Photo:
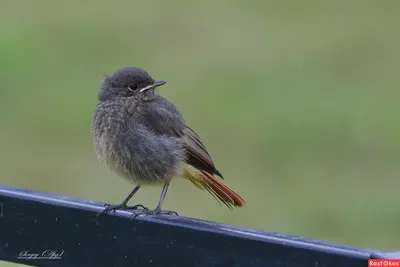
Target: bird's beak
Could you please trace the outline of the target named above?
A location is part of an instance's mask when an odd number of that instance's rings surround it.
[[[155,87],[153,88],[166,84],[166,81],[158,80],[159,81],[155,81],[153,85]]]
[[[154,89],[159,86],[163,85],[167,82],[165,81],[157,80],[159,81],[156,81],[151,85],[141,89],[140,92],[142,92],[150,89]]]

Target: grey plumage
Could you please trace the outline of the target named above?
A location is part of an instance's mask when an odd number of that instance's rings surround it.
[[[213,193],[228,206],[232,205],[241,206],[244,202],[238,195],[212,177],[213,173],[223,178],[216,168],[209,154],[196,133],[188,127],[182,115],[175,106],[156,92],[155,88],[166,83],[162,81],[154,81],[146,71],[135,67],[126,67],[117,70],[106,78],[100,87],[98,98],[99,102],[94,115],[92,126],[92,135],[97,155],[102,162],[121,176],[137,185],[129,196],[120,204],[106,208],[110,210],[120,208],[127,208],[126,204],[142,185],[151,184],[163,184],[164,188],[158,206],[154,211],[160,214],[162,203],[171,179],[175,176],[183,176],[199,187]]]
[[[92,132],[97,154],[101,161],[123,177],[137,184],[163,183],[167,179],[171,179],[177,172],[180,164],[185,158],[182,142],[179,137],[170,136],[168,132],[162,133],[164,129],[179,129],[185,127],[185,122],[180,113],[173,105],[164,98],[158,95],[154,91],[142,92],[142,98],[153,101],[142,101],[134,96],[129,96],[129,91],[121,93],[120,86],[128,86],[129,80],[135,79],[142,88],[155,82],[144,74],[141,80],[129,75],[129,68],[128,72],[117,74],[114,79],[106,78],[103,84],[99,97],[99,103],[95,112],[92,128]],[[112,95],[113,90],[107,90],[107,88],[117,88]],[[154,101],[160,104],[153,105]],[[151,121],[159,121],[152,124]]]

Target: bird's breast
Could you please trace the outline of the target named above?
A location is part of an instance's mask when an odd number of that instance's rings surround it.
[[[162,135],[158,135],[146,128],[144,124],[140,123],[132,117],[132,114],[123,109],[116,112],[116,108],[98,107],[93,120],[92,130],[93,140],[98,158],[104,165],[126,179],[137,184],[152,184],[163,183],[177,174],[184,155],[181,142],[178,138],[170,138]]]

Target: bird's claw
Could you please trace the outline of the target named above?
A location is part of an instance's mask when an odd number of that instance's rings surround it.
[[[133,211],[142,210],[148,210],[150,209],[140,204],[132,206],[126,206],[126,209],[124,210],[135,210]]]
[[[135,219],[137,216],[142,215],[174,215],[178,216],[180,215],[176,212],[171,210],[163,210],[157,209],[151,210],[147,209],[144,209],[140,210],[136,210],[131,216],[132,219]]]
[[[103,214],[106,214],[112,211],[115,213],[116,210],[132,210],[137,211],[141,210],[142,211],[149,210],[148,208],[140,204],[132,206],[128,206],[124,204],[121,204],[123,203],[115,205],[105,204],[105,209],[97,214],[97,216],[99,216]]]

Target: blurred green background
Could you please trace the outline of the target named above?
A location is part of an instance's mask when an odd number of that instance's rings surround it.
[[[242,195],[246,202],[246,207],[231,211],[219,205],[208,193],[201,191],[183,179],[174,181],[167,196],[164,208],[177,210],[181,215],[271,231],[384,250],[399,249],[400,223],[400,126],[399,121],[400,1],[291,1],[283,2],[224,0],[226,1],[1,1],[0,20],[0,158],[1,184],[21,187],[118,204],[131,191],[131,185],[101,167],[95,156],[91,138],[91,120],[97,101],[97,92],[104,75],[122,66],[139,66],[150,72],[155,79],[163,79],[169,82],[158,91],[170,100],[182,111],[187,121],[200,135],[224,176],[227,185]],[[141,189],[133,201],[155,207],[162,189],[158,188]]]

